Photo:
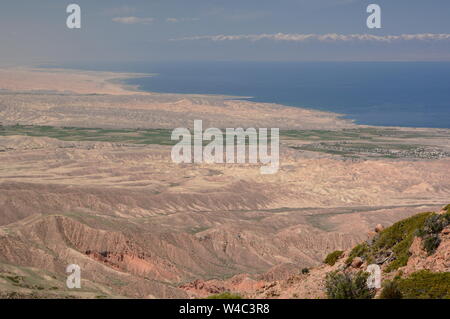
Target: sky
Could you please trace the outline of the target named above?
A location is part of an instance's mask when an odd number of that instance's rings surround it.
[[[227,0],[55,0],[2,0],[0,12],[0,65],[28,65],[44,63],[114,62],[157,61],[450,61],[450,0]],[[81,29],[69,29],[66,25],[66,8],[71,2],[81,6]],[[366,8],[373,2],[381,7],[381,29],[369,29],[366,24],[367,16]]]

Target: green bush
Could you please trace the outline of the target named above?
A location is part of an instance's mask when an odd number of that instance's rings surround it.
[[[433,214],[426,220],[423,226],[419,229],[418,233],[419,235],[430,234],[435,234],[439,233],[447,226],[449,222],[448,218],[448,214],[441,215],[435,214]]]
[[[402,293],[404,298],[409,299],[450,299],[450,272],[438,273],[434,273],[426,270],[422,270],[413,274],[406,278],[400,279],[397,282],[399,288]]]
[[[444,209],[444,210],[448,211],[446,212],[450,214],[450,204],[449,204],[445,206]]]
[[[401,267],[406,265],[410,256],[409,249],[412,243],[418,229],[422,228],[425,222],[433,213],[422,213],[398,222],[382,231],[372,247],[372,254],[375,255],[379,252],[391,250],[395,254],[395,259],[384,269],[388,272],[396,270]]]
[[[368,244],[364,243],[356,245],[354,248],[353,248],[345,262],[347,265],[351,264],[354,258],[359,257],[363,258],[363,260],[367,259],[370,251]]]
[[[207,297],[207,299],[242,299],[242,297],[240,295],[231,293],[229,292],[225,292],[223,293],[217,294]]]
[[[342,256],[343,252],[344,251],[337,250],[327,255],[324,261],[324,263],[329,265],[332,266],[336,263],[338,259]]]
[[[352,275],[352,274],[344,272],[339,272],[335,271],[327,274],[325,286],[327,295],[329,299],[372,299],[375,295],[375,290],[368,288],[367,281],[369,274],[361,271]]]
[[[439,237],[439,233],[446,227],[450,224],[450,212],[445,214],[441,215],[434,214],[428,217],[424,224],[416,233],[416,235],[422,238],[423,242],[423,248],[427,251],[429,255],[433,254],[439,246],[441,241]]]
[[[384,285],[380,295],[380,299],[402,299],[403,295],[396,281],[387,281]]]
[[[409,250],[416,235],[423,238],[423,247],[431,255],[440,244],[439,234],[445,226],[450,225],[450,212],[442,215],[438,215],[430,212],[431,213],[422,213],[400,221],[385,229],[376,236],[371,244],[365,243],[360,244],[354,247],[345,261],[347,265],[351,264],[355,257],[360,257],[369,264],[374,263],[379,259],[390,260],[384,269],[388,273],[406,265],[411,254]],[[327,263],[327,259],[334,265],[331,253],[324,262]],[[445,208],[450,210],[450,205]]]
[[[303,268],[301,271],[302,274],[309,274],[310,270],[307,268]]]
[[[422,245],[424,249],[425,250],[426,250],[429,255],[431,255],[436,251],[439,246],[441,242],[441,240],[437,234],[429,234],[423,238],[423,242]]]

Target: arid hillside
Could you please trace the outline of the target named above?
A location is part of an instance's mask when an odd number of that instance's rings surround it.
[[[318,266],[330,251],[348,249],[366,239],[377,224],[387,226],[419,212],[439,210],[450,198],[450,130],[402,128],[381,128],[357,126],[334,114],[230,99],[222,97],[138,93],[118,84],[116,80],[124,75],[60,71],[12,70],[0,71],[0,180],[0,296],[45,298],[66,297],[94,298],[117,297],[152,298],[175,298],[197,296],[189,288],[195,280],[225,282],[239,278],[262,278],[270,282],[292,274],[293,270]],[[170,129],[180,126],[191,127],[193,119],[204,119],[204,124],[219,127],[279,127],[281,131],[280,168],[277,174],[261,175],[257,164],[174,164],[171,159]],[[80,265],[82,273],[82,289],[67,289],[65,268],[70,264]]]
[[[226,280],[213,280],[205,281],[197,280],[181,287],[192,297],[201,298],[229,293],[247,298],[263,298],[305,299],[330,298],[328,290],[331,281],[328,276],[332,274],[345,274],[351,277],[368,270],[368,265],[378,265],[381,269],[380,277],[381,287],[373,289],[373,297],[385,299],[414,298],[449,298],[450,291],[450,205],[437,213],[422,213],[400,221],[385,229],[381,225],[377,225],[374,231],[370,233],[367,240],[346,251],[332,251],[324,260],[323,264],[317,267],[298,269],[292,265],[283,267],[275,267],[266,273],[258,276],[246,274],[241,274]],[[432,237],[439,239],[430,241]]]

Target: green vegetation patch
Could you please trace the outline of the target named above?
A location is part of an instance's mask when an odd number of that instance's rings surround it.
[[[444,210],[448,211],[446,212],[450,214],[450,204],[449,204],[445,206],[444,209]]]
[[[1,276],[7,279],[13,283],[14,285],[18,285],[22,283],[24,281],[24,277],[22,276],[15,275],[13,276]]]
[[[359,257],[368,264],[376,263],[381,264],[388,263],[384,271],[391,272],[406,265],[411,255],[409,251],[413,241],[419,230],[423,228],[428,218],[435,213],[422,213],[400,221],[387,228],[373,238],[372,243],[363,243],[358,245],[353,248],[345,262],[347,266],[351,264],[354,258]]]
[[[428,217],[425,222],[423,226],[416,232],[417,236],[421,237],[423,241],[423,248],[427,251],[429,255],[433,254],[439,246],[441,242],[439,235],[442,230],[450,224],[450,213],[440,215],[434,214]]]
[[[350,253],[349,257],[346,259],[345,263],[348,265],[352,263],[354,258],[359,257],[363,259],[364,260],[371,259],[370,254],[370,249],[367,243],[361,243],[363,244],[358,244],[358,245],[354,247]]]
[[[3,126],[0,132],[0,136],[22,135],[26,136],[43,137],[48,137],[66,141],[86,141],[107,142],[116,143],[141,144],[175,145],[178,141],[171,141],[171,130],[165,129],[112,129],[90,128],[64,127],[45,126],[23,125],[15,125],[13,126]]]
[[[337,250],[327,255],[324,261],[324,263],[329,265],[332,266],[336,263],[338,259],[342,256],[343,252],[344,251]]]
[[[357,131],[343,130],[285,130],[280,132],[280,137],[288,139],[297,139],[310,141],[323,140],[353,140],[361,138],[361,133]]]
[[[309,268],[302,268],[301,273],[302,274],[309,274],[310,272]]]
[[[330,299],[372,299],[375,295],[376,291],[374,289],[368,288],[367,284],[367,280],[369,276],[369,273],[361,271],[353,274],[345,272],[340,272],[336,271],[327,274],[325,284],[327,297]]]
[[[403,296],[403,298],[410,299],[450,299],[450,272],[435,273],[425,270],[423,270],[412,274],[409,277],[396,280],[397,285]]]
[[[223,293],[212,295],[206,298],[209,299],[243,299],[240,295],[231,293],[232,292],[223,292]]]
[[[347,141],[364,140],[376,140],[381,141],[387,138],[390,139],[394,138],[396,139],[400,138],[404,139],[427,138],[433,138],[440,137],[449,138],[448,134],[444,132],[439,133],[435,132],[421,132],[402,130],[387,128],[367,127],[369,128],[360,128],[336,130],[284,130],[280,131],[280,136],[289,139],[298,139],[310,141],[326,140],[330,141],[337,140]]]
[[[373,257],[384,251],[391,251],[394,253],[395,259],[390,263],[386,269],[388,273],[406,265],[410,256],[410,252],[409,251],[417,230],[423,227],[425,221],[434,213],[422,213],[398,222],[382,231],[376,239],[371,248],[370,256]]]
[[[386,281],[383,285],[383,289],[381,292],[379,299],[401,299],[403,298],[403,294],[400,289],[397,281],[393,280],[395,281]]]
[[[0,136],[5,136],[20,135],[38,137],[46,137],[58,139],[64,141],[81,142],[85,141],[98,142],[104,142],[130,144],[159,145],[174,145],[178,143],[181,138],[176,140],[171,140],[172,133],[172,129],[111,129],[91,128],[69,127],[41,126],[28,125],[0,126]],[[247,135],[241,143],[247,145],[252,143]],[[229,140],[224,138],[223,144],[225,148]],[[191,143],[194,143],[194,135],[191,130]],[[211,141],[202,141],[203,145],[208,145]],[[271,140],[269,136],[268,140],[269,144]]]

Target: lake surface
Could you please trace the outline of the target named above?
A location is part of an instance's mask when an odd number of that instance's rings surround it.
[[[391,126],[431,127],[450,128],[450,63],[444,62],[352,62],[348,63],[320,62],[308,63],[266,62],[178,62],[176,63],[135,63],[76,65],[68,66],[83,69],[152,73],[156,76],[126,80],[130,84],[137,85],[143,90],[154,92],[175,93],[216,94],[250,97],[252,101],[270,102],[293,106],[310,108],[341,113],[360,124]]]

